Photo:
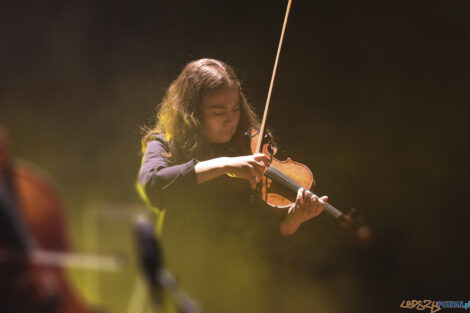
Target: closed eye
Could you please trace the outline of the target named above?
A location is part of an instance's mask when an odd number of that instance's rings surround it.
[[[211,113],[215,116],[221,116],[225,113],[222,111],[214,111]]]

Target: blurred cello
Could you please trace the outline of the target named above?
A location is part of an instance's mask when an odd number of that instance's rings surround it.
[[[75,293],[68,281],[64,269],[60,266],[51,266],[47,260],[41,260],[37,251],[52,251],[65,253],[69,250],[69,246],[66,234],[66,227],[64,209],[56,193],[42,173],[30,166],[13,164],[9,155],[6,134],[0,128],[0,307],[2,312],[73,313],[90,313],[91,311]]]

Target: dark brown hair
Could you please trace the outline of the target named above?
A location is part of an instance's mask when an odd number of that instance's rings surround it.
[[[142,139],[142,148],[144,152],[149,140],[152,140],[152,136],[163,134],[170,145],[170,151],[165,157],[173,164],[196,158],[203,160],[211,157],[214,153],[214,145],[209,142],[202,133],[202,105],[204,98],[215,91],[225,87],[234,87],[239,90],[240,100],[240,120],[235,134],[227,145],[230,150],[242,153],[250,154],[249,141],[244,134],[252,128],[257,129],[259,122],[253,109],[248,102],[233,68],[223,62],[213,59],[200,59],[188,63],[175,81],[171,83],[162,101],[157,107],[156,123],[154,127],[147,130]]]

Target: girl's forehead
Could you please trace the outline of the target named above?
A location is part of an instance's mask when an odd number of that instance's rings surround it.
[[[233,106],[238,105],[240,96],[238,88],[234,87],[224,87],[211,93],[204,98],[203,104],[203,108],[205,109],[220,108],[224,108]]]

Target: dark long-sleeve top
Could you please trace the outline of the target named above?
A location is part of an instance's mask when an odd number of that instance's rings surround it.
[[[229,281],[236,290],[254,292],[258,282],[250,273],[261,273],[267,270],[267,260],[271,259],[285,239],[281,237],[279,230],[280,216],[273,213],[266,205],[250,200],[251,191],[246,180],[231,178],[225,175],[198,185],[194,166],[199,160],[192,159],[175,165],[170,165],[164,155],[169,149],[169,143],[160,135],[154,137],[148,142],[139,173],[139,182],[151,205],[164,212],[163,228],[160,239],[162,243],[164,256],[168,268],[179,277],[183,287],[203,305],[209,305],[213,303],[214,292]],[[239,302],[229,304],[238,297],[221,298],[220,302],[241,309]],[[223,312],[227,307],[206,308],[208,312]],[[225,271],[230,268],[239,268],[239,272]],[[203,281],[206,287],[200,288]],[[226,293],[227,297],[234,291]]]
[[[169,151],[169,146],[163,135],[159,135],[151,138],[146,148],[139,174],[139,182],[144,188],[145,193],[152,206],[162,209],[165,205],[165,201],[168,194],[178,189],[187,188],[195,188],[197,184],[196,176],[194,168],[198,161],[193,159],[181,164],[169,166],[167,158],[162,155]]]
[[[197,183],[195,167],[199,160],[193,159],[171,166],[164,154],[169,151],[169,144],[162,134],[151,138],[146,147],[139,173],[139,182],[152,206],[165,211],[164,234],[179,227],[183,227],[180,232],[187,231],[200,227],[204,227],[206,231],[239,231],[245,233],[259,227],[262,221],[255,218],[266,219],[266,222],[278,221],[276,216],[271,216],[265,207],[250,201],[250,191],[248,182],[239,180],[223,176],[202,184]],[[236,229],[238,227],[237,220],[243,223],[242,228]],[[182,226],[190,218],[192,224]],[[269,215],[258,216],[262,212]],[[278,232],[279,225],[274,228]]]

